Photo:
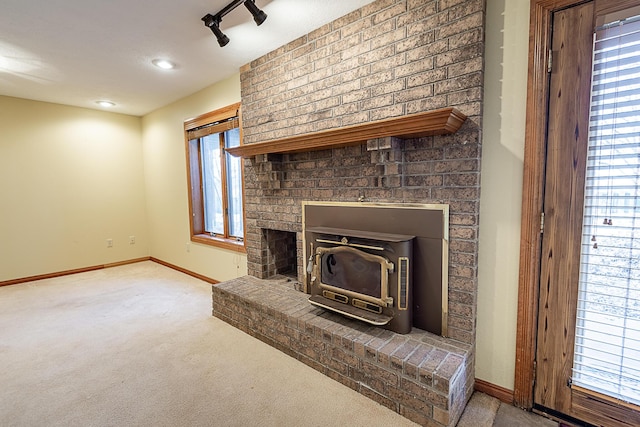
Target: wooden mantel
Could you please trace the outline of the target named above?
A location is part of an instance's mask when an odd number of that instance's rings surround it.
[[[261,154],[278,153],[290,153],[335,148],[364,143],[368,140],[378,138],[393,137],[404,139],[455,133],[461,126],[466,119],[466,115],[454,108],[444,108],[426,112],[334,129],[296,136],[244,145],[226,150],[232,155],[246,158]]]

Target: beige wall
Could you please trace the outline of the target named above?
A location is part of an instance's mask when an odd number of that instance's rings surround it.
[[[246,275],[246,256],[233,251],[220,249],[205,245],[190,242],[185,147],[183,124],[185,120],[240,101],[240,86],[239,73],[194,94],[153,112],[143,117],[142,135],[144,151],[146,192],[148,217],[152,256],[162,260],[220,281]]]
[[[484,103],[482,174],[479,248],[479,287],[478,296],[476,378],[513,390],[514,375],[520,226],[527,70],[529,6],[529,0],[489,0],[487,4]]]
[[[0,96],[0,281],[110,263],[149,255],[141,138],[141,120],[135,117]],[[113,239],[113,247],[108,249],[105,241],[109,238]],[[129,244],[129,235],[137,237],[134,245]]]
[[[246,255],[199,244],[189,244],[189,230],[183,126],[184,120],[239,101],[240,97],[239,73],[225,80],[141,118],[98,111],[0,96],[0,274],[0,281],[15,279],[151,256],[222,281],[246,274]],[[113,248],[107,248],[106,239],[113,239]],[[136,244],[129,245],[129,236],[135,236]]]

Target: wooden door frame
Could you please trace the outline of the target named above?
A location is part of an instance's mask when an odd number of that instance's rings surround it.
[[[529,50],[526,116],[523,180],[518,303],[514,392],[514,405],[530,410],[533,406],[533,388],[535,377],[534,365],[536,348],[540,269],[542,236],[540,226],[544,197],[544,186],[549,78],[547,67],[548,52],[551,46],[551,35],[552,15],[555,11],[586,2],[585,0],[531,0],[529,42]]]
[[[591,0],[531,0],[530,11],[529,50],[525,137],[520,250],[515,373],[514,384],[514,405],[529,410],[533,408],[533,390],[535,378],[535,365],[541,254],[542,236],[540,229],[541,215],[543,211],[546,150],[546,141],[549,83],[547,68],[548,53],[551,47],[551,36],[552,14],[556,11],[591,1]],[[601,0],[594,0],[596,15],[638,6],[640,0],[619,0],[614,3]],[[602,404],[599,402],[592,402],[589,404]]]

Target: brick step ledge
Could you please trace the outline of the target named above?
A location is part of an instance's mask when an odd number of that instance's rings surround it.
[[[365,324],[313,306],[308,301],[308,295],[296,290],[293,282],[288,279],[266,280],[245,276],[212,286],[212,304],[214,316],[297,359],[324,374],[421,425],[440,426],[455,426],[473,391],[474,376],[472,347],[468,344],[445,338],[414,328],[411,333],[403,335]]]

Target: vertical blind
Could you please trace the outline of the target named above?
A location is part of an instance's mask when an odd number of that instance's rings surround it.
[[[594,36],[592,81],[588,147],[575,350],[572,383],[629,403],[640,404],[640,20],[631,18],[598,29]]]

